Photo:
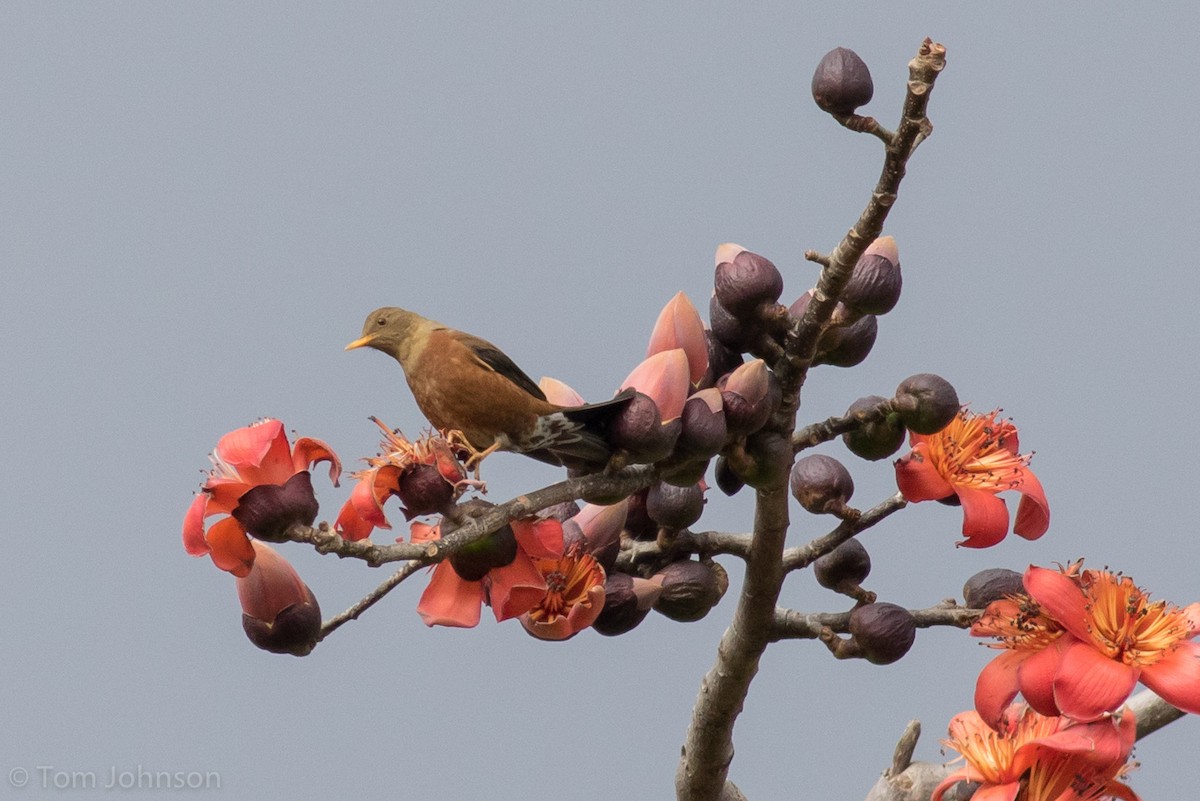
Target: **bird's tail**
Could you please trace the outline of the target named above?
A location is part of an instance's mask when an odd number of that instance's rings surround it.
[[[613,450],[607,438],[607,430],[612,421],[628,404],[635,394],[634,390],[626,389],[610,400],[573,407],[568,407],[539,418],[535,438],[539,444],[525,454],[549,463],[576,469],[600,470],[607,464]]]

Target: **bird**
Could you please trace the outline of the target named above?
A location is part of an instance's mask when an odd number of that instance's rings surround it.
[[[398,360],[419,409],[434,427],[442,431],[459,430],[478,453],[470,460],[474,465],[496,450],[517,452],[551,464],[591,473],[606,467],[614,450],[605,437],[607,429],[634,396],[634,390],[625,390],[610,400],[568,408],[549,402],[541,388],[498,347],[485,340],[398,307],[382,307],[368,314],[360,337],[345,346],[345,351],[369,346]]]

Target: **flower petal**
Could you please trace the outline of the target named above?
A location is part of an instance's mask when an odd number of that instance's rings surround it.
[[[925,446],[918,442],[911,452],[894,463],[898,488],[907,501],[916,502],[942,499],[954,494],[954,487],[944,479],[925,455]]]
[[[187,553],[193,556],[202,556],[208,554],[211,550],[205,538],[204,525],[205,513],[209,498],[208,494],[200,493],[194,499],[185,515],[182,531],[183,544]]]
[[[1016,517],[1012,532],[1028,540],[1034,540],[1040,537],[1048,530],[1050,517],[1048,502],[1040,482],[1033,473],[1025,469],[1019,490],[1023,495],[1018,505]]]
[[[1091,637],[1086,620],[1087,615],[1085,598],[1081,589],[1074,579],[1060,572],[1030,565],[1023,578],[1023,583],[1030,596],[1041,606],[1043,611],[1078,639],[1084,641],[1090,641]]]
[[[532,558],[561,558],[564,549],[562,523],[552,518],[539,519],[527,518],[512,520],[510,526],[522,551]]]
[[[1004,651],[991,660],[980,673],[977,679],[974,697],[976,710],[983,721],[994,729],[998,728],[1006,710],[1018,692],[1018,669],[1029,655],[1028,651]]]
[[[342,468],[340,460],[331,448],[321,440],[305,437],[301,437],[295,442],[292,455],[292,467],[295,472],[310,470],[312,466],[321,461],[326,461],[330,463],[329,473],[331,481],[335,487],[339,485],[339,480]]]
[[[1138,680],[1140,670],[1102,654],[1088,642],[1075,641],[1066,646],[1054,684],[1055,702],[1063,714],[1078,721],[1096,720],[1106,713],[1113,712],[1127,700]]]
[[[430,580],[417,606],[417,611],[427,626],[440,625],[444,626],[470,628],[478,625],[483,599],[483,582],[465,582],[454,570],[447,559],[435,566]]]
[[[264,543],[253,541],[251,545],[255,553],[254,563],[248,574],[237,579],[237,590],[243,612],[266,623],[272,623],[280,612],[289,606],[307,601],[308,589],[290,563],[277,551]]]
[[[1192,641],[1185,641],[1179,643],[1157,663],[1143,668],[1140,681],[1171,704],[1192,714],[1200,714],[1200,643]]]
[[[586,541],[586,548],[589,553],[595,554],[616,543],[619,539],[627,518],[629,505],[628,499],[624,499],[616,504],[610,505],[585,504],[581,510],[570,519],[580,526]]]
[[[964,519],[962,532],[967,539],[956,544],[964,547],[977,548],[991,547],[1004,539],[1008,532],[1009,515],[1004,501],[991,492],[965,487],[956,487],[955,491],[962,504]]]
[[[545,596],[548,589],[545,579],[530,558],[519,548],[517,555],[509,565],[490,570],[485,580],[487,597],[497,621],[501,621],[524,614],[541,602]]]
[[[1031,708],[1040,714],[1047,716],[1055,716],[1061,714],[1055,699],[1054,688],[1054,681],[1061,664],[1063,649],[1072,639],[1063,635],[1046,647],[1030,655],[1018,669],[1017,678],[1018,687]]]
[[[268,419],[256,424],[238,429],[225,435],[217,442],[216,453],[218,458],[236,469],[239,475],[249,484],[260,484],[264,483],[281,484],[295,472],[292,468],[291,450],[281,420]]]
[[[219,521],[209,528],[206,537],[210,550],[210,556],[217,567],[239,577],[247,576],[255,560],[255,551],[248,537],[237,521],[232,516]]]

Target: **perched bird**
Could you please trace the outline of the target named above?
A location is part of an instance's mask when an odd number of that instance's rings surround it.
[[[597,471],[606,465],[613,449],[605,439],[606,426],[629,403],[634,391],[628,390],[608,401],[569,408],[550,403],[538,385],[494,344],[400,308],[384,307],[371,313],[365,320],[361,337],[346,345],[346,350],[368,346],[394,357],[400,363],[418,407],[438,430],[458,429],[481,454],[475,461],[496,450],[519,452],[552,464]]]

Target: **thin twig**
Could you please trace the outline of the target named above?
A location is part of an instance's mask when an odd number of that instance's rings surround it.
[[[786,572],[805,568],[817,559],[833,550],[840,544],[873,526],[892,514],[908,505],[901,492],[896,493],[860,515],[857,520],[845,520],[827,534],[815,539],[804,545],[786,549],[783,554],[783,564]]]
[[[364,612],[372,606],[403,581],[425,565],[419,561],[410,561],[396,571],[370,593],[343,612],[323,622],[320,634],[321,640],[345,623],[351,620],[355,620]]]

